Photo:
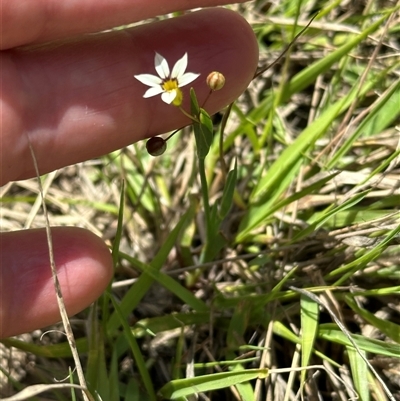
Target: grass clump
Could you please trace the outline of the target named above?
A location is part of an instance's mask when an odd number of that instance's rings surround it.
[[[400,234],[399,143],[400,106],[399,9],[389,2],[281,2],[277,6],[258,1],[236,7],[251,23],[258,38],[261,52],[260,67],[270,63],[319,10],[310,28],[299,38],[281,61],[258,77],[225,115],[216,116],[213,121],[200,119],[200,110],[192,97],[192,111],[200,120],[170,139],[167,153],[156,159],[148,155],[142,142],[99,161],[65,169],[56,176],[50,174],[47,195],[53,225],[78,222],[110,240],[115,262],[115,279],[108,292],[87,312],[80,314],[76,330],[78,348],[86,360],[85,374],[92,391],[106,400],[192,399],[196,393],[202,399],[234,400],[351,399],[371,400],[400,399],[400,310],[399,259]],[[55,372],[47,372],[54,358],[60,358],[57,368],[61,372],[69,354],[67,343],[25,346],[40,359],[34,379],[51,382]],[[22,211],[30,209],[34,200],[30,181],[18,183],[19,191],[9,199]],[[4,344],[23,349],[25,344],[11,338]],[[120,199],[122,176],[126,186]],[[19,221],[10,211],[9,220]],[[82,320],[91,329],[83,330]],[[58,399],[68,399],[61,392]]]

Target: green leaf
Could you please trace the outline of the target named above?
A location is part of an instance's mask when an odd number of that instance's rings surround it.
[[[207,324],[210,320],[210,312],[204,312],[202,313],[175,313],[171,315],[162,316],[150,318],[146,318],[138,321],[132,329],[133,333],[136,338],[140,338],[144,336],[149,333],[153,333],[156,334],[160,332],[165,331],[172,330],[181,327],[193,325]]]
[[[200,112],[200,109],[195,92],[193,88],[191,88],[190,91],[191,107],[191,111],[193,116],[199,116]]]
[[[156,281],[167,289],[174,294],[197,312],[207,312],[209,308],[202,300],[198,298],[190,291],[184,287],[177,281],[168,275],[160,271],[152,266],[152,264],[146,264],[138,260],[125,255],[125,258],[138,268],[144,273],[144,277],[148,277],[148,279]]]
[[[351,134],[335,153],[331,159],[327,164],[326,168],[330,169],[335,167],[343,157],[351,148],[356,140],[362,135],[368,135],[377,134],[381,132],[394,120],[398,119],[400,115],[400,80],[398,80],[381,96],[378,99],[374,107],[370,107],[371,110],[360,123],[355,128]]]
[[[200,109],[200,123],[195,122],[193,123],[194,131],[196,142],[198,158],[203,160],[209,152],[212,143],[213,137],[212,121],[210,117],[204,109]]]
[[[219,217],[222,221],[226,217],[230,210],[233,202],[233,197],[236,185],[237,179],[237,161],[236,161],[233,169],[229,171],[223,193],[220,205],[219,212]]]
[[[348,352],[349,360],[353,379],[356,390],[360,398],[360,401],[370,401],[370,393],[368,375],[368,369],[366,364],[357,351],[354,347],[348,346],[346,348]],[[366,352],[362,351],[361,352],[366,356]]]
[[[216,390],[232,386],[255,379],[265,379],[268,375],[268,369],[247,369],[249,370],[241,371],[225,372],[208,375],[199,376],[192,378],[174,380],[166,384],[159,392],[162,397],[173,400],[177,399],[180,397],[186,397],[194,394]]]
[[[192,87],[190,91],[191,103],[191,112],[195,119],[193,122],[193,126],[197,149],[198,159],[204,159],[209,152],[212,143],[213,137],[213,126],[211,118],[207,112],[203,109],[199,107],[197,99],[195,92]]]
[[[400,225],[399,225],[390,231],[380,243],[369,250],[349,263],[336,269],[329,273],[323,279],[328,280],[331,278],[339,275],[341,277],[333,285],[339,285],[345,281],[353,274],[357,271],[361,270],[370,262],[380,256],[392,239],[397,237],[400,233]]]
[[[114,269],[116,268],[118,261],[118,249],[119,251],[123,230],[123,219],[124,211],[125,189],[125,183],[123,180],[121,190],[119,206],[118,219],[117,230],[114,239],[112,247],[112,256]]]
[[[316,338],[319,320],[319,305],[308,297],[304,295],[301,295],[301,300],[300,304],[301,308],[301,364],[302,367],[307,367],[309,363],[313,350],[313,346]],[[302,369],[301,374],[301,386],[303,387],[305,383],[307,371]]]
[[[297,241],[308,236],[322,226],[326,222],[331,219],[337,214],[350,208],[362,201],[365,197],[371,190],[366,190],[355,195],[338,206],[332,209],[332,205],[328,206],[326,210],[323,213],[315,214],[313,216],[308,227],[301,231],[294,237],[293,241]],[[317,218],[318,217],[317,221],[312,221]]]
[[[211,210],[207,226],[207,235],[205,247],[208,249],[204,251],[204,258],[202,258],[203,263],[204,262],[212,261],[214,257],[216,257],[221,248],[225,245],[225,241],[222,237],[220,232],[221,220],[218,213],[218,205],[215,203],[211,208]]]
[[[397,324],[388,320],[378,318],[378,317],[368,311],[364,309],[359,307],[352,297],[346,295],[345,299],[347,304],[360,316],[374,327],[378,329],[387,336],[394,341],[400,344],[400,325]]]
[[[147,393],[151,401],[156,401],[156,395],[154,389],[152,380],[147,369],[146,363],[140,349],[135,337],[133,335],[130,328],[120,307],[113,297],[111,297],[111,300],[116,313],[123,327],[125,336],[129,344],[132,353],[139,371],[144,385]]]
[[[399,354],[399,345],[386,342],[383,341],[365,337],[361,335],[353,334],[352,338],[360,349],[369,352],[376,354],[381,355],[398,358]],[[323,339],[348,346],[352,346],[351,342],[344,333],[340,329],[332,328],[337,326],[333,324],[324,324],[320,326],[318,332],[318,337]]]

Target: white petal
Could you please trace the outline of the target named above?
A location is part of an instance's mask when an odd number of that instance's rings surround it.
[[[143,98],[153,97],[154,96],[159,95],[159,94],[164,92],[163,88],[159,86],[155,87],[153,87],[147,90],[143,96]]]
[[[178,87],[181,87],[186,85],[194,81],[201,74],[191,73],[185,73],[178,81]]]
[[[156,53],[155,58],[155,68],[159,76],[163,79],[165,79],[169,77],[170,72],[169,68],[168,63],[165,58],[158,53]]]
[[[176,97],[177,93],[176,94],[176,90],[172,90],[174,91],[165,92],[161,94],[161,98],[165,103],[170,104],[171,104]]]
[[[176,62],[174,66],[171,74],[171,78],[177,78],[179,81],[179,79],[184,73],[187,67],[188,60],[187,53],[185,53],[183,57]]]
[[[134,77],[142,83],[148,86],[152,86],[153,87],[157,86],[157,87],[161,85],[163,81],[162,80],[160,77],[150,74],[141,74],[137,75],[134,75]]]

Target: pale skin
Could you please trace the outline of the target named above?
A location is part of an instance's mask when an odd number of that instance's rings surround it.
[[[249,25],[238,15],[228,10],[210,9],[163,22],[144,25],[131,29],[96,35],[85,35],[162,14],[191,7],[214,6],[230,3],[223,0],[111,0],[65,0],[61,2],[50,0],[22,2],[2,0],[1,44],[0,145],[1,157],[0,184],[35,176],[33,164],[28,145],[30,140],[36,156],[41,174],[75,163],[97,157],[140,140],[178,128],[189,121],[178,109],[162,102],[159,96],[143,99],[147,87],[133,78],[135,74],[154,73],[154,55],[157,50],[172,65],[187,51],[189,60],[188,71],[202,74],[193,84],[199,99],[206,98],[208,91],[204,80],[210,71],[218,70],[226,76],[226,85],[223,90],[214,93],[207,104],[208,111],[212,113],[234,100],[248,85],[256,69],[258,56],[257,44]],[[52,324],[60,320],[49,264],[45,230],[28,230],[0,234],[0,339]],[[102,240],[86,230],[74,227],[59,227],[52,230],[56,264],[65,302],[70,316],[81,311],[101,295],[112,276],[112,263],[109,251]]]

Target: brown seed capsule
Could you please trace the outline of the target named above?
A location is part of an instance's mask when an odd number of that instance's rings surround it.
[[[209,88],[214,91],[219,90],[224,86],[225,82],[225,78],[223,74],[219,72],[215,71],[212,71],[207,77],[206,81]]]
[[[158,156],[162,155],[165,151],[167,147],[167,143],[166,142],[163,138],[159,137],[151,137],[146,143],[146,148],[149,154],[153,156]]]

